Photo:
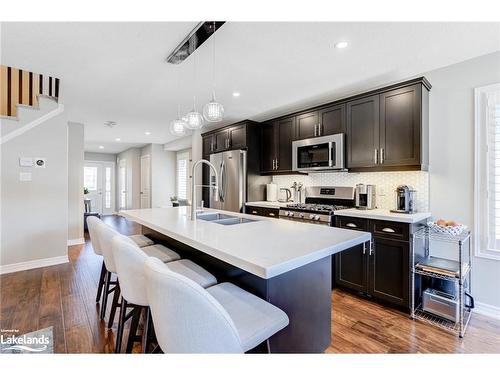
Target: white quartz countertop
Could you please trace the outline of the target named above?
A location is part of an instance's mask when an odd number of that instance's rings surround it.
[[[288,206],[286,205],[294,202],[290,202],[268,201],[256,201],[252,202],[248,202],[244,204],[247,206],[263,207],[268,208],[275,208],[277,209]]]
[[[371,239],[371,233],[337,228],[313,224],[307,224],[285,220],[281,220],[218,210],[205,210],[205,212],[213,211],[250,219],[256,221],[228,226],[202,220],[190,221],[190,207],[171,207],[120,211],[120,215],[228,263],[260,277],[268,279],[313,262],[367,241]]]
[[[344,216],[364,218],[368,219],[383,220],[399,222],[410,223],[416,223],[428,218],[431,217],[431,213],[427,212],[419,212],[411,214],[399,213],[394,213],[389,210],[385,209],[361,210],[353,208],[355,209],[347,209],[339,210],[335,211],[335,216]]]

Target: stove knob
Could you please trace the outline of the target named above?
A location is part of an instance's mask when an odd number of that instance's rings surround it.
[[[289,212],[288,215],[289,216],[291,217],[295,215],[294,214],[293,212]]]
[[[299,214],[300,218],[304,218],[304,214],[302,213]]]
[[[321,219],[319,215],[315,215],[314,220],[319,221]]]
[[[314,217],[318,215],[310,214],[309,217],[309,219],[313,220],[316,218]]]

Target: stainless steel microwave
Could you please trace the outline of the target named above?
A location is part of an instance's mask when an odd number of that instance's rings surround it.
[[[341,133],[333,135],[325,136],[296,141],[292,142],[292,168],[296,171],[312,171],[335,170],[344,170],[344,134]]]

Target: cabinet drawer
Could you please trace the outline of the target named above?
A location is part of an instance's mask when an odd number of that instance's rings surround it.
[[[388,238],[396,239],[405,241],[409,241],[409,225],[405,223],[386,221],[375,220],[371,222],[371,230],[374,236]]]
[[[269,217],[278,218],[279,214],[279,210],[277,209],[272,208],[268,208],[253,206],[246,206],[246,213],[249,214],[260,216],[265,216]]]
[[[342,228],[356,230],[365,231],[369,231],[368,226],[368,221],[367,219],[352,217],[347,217],[337,216],[336,219],[336,226]]]

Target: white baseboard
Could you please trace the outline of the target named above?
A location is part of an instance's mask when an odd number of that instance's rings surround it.
[[[500,307],[495,306],[478,302],[476,302],[473,311],[478,314],[497,319],[500,319]]]
[[[85,243],[85,239],[83,238],[79,238],[77,239],[71,239],[67,241],[67,246],[70,246],[83,244]]]
[[[61,256],[49,258],[39,259],[31,261],[17,263],[13,264],[1,265],[0,268],[0,275],[10,273],[32,269],[37,268],[50,266],[69,262],[68,255],[63,255],[65,256]]]

